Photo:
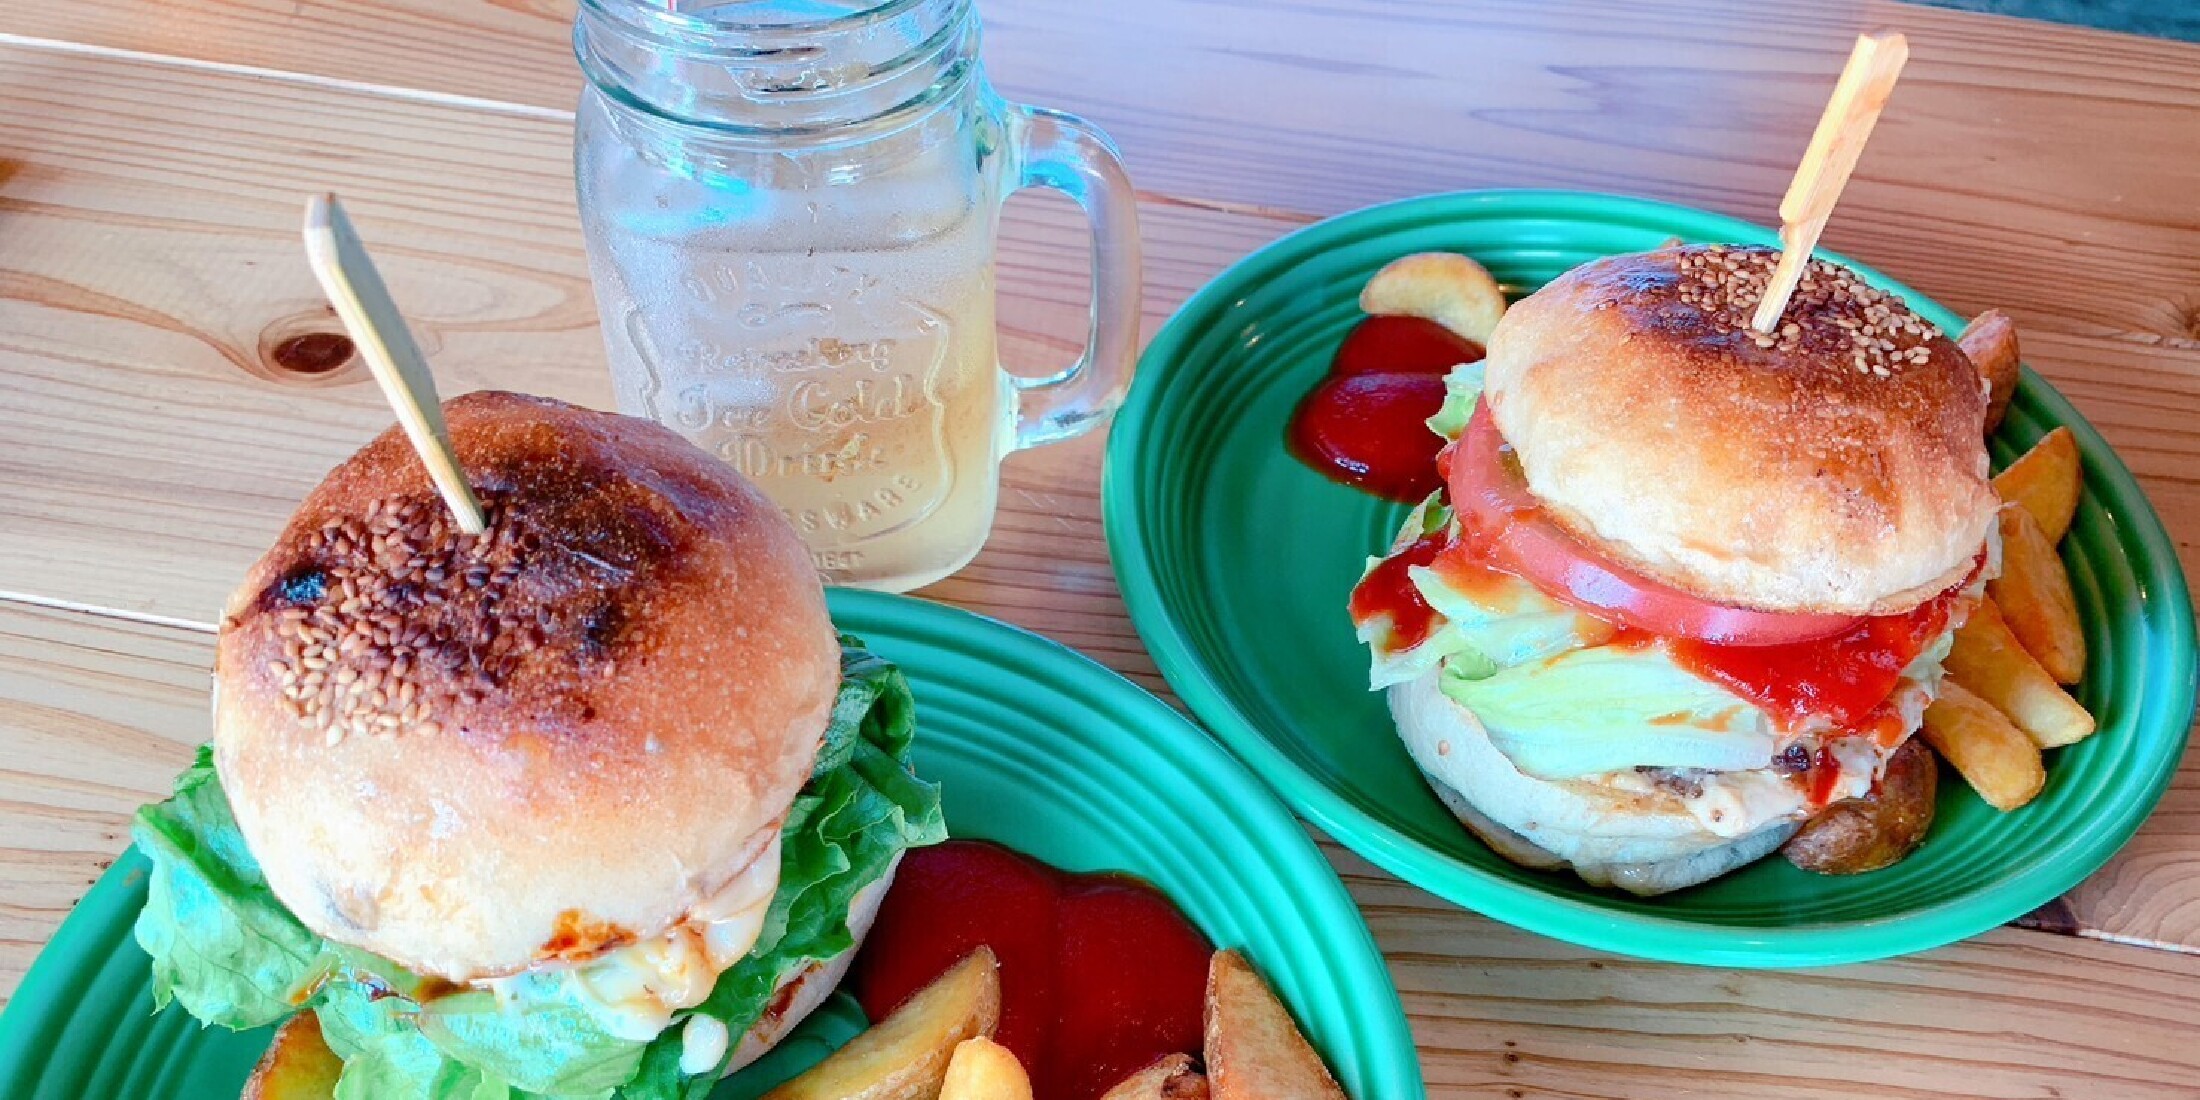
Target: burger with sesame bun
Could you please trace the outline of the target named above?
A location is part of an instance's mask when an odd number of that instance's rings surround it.
[[[1778,254],[1758,247],[1678,246],[1584,264],[1513,306],[1492,332],[1486,360],[1452,372],[1445,408],[1429,425],[1450,441],[1439,459],[1446,486],[1414,511],[1385,557],[1374,559],[1352,596],[1352,615],[1406,746],[1445,805],[1504,856],[1535,867],[1570,868],[1588,882],[1648,895],[1702,883],[1786,846],[1809,869],[1847,873],[1886,864],[1911,848],[1930,820],[1933,761],[1911,738],[1940,685],[1942,658],[1999,562],[1983,432],[1987,398],[1979,375],[1954,342],[1895,298],[1836,265],[1812,261],[1774,333],[1749,327]],[[1827,857],[1820,825],[1892,798],[1899,812],[1862,814],[1893,834],[1839,858]]]
[[[396,428],[331,471],[230,599],[220,628],[212,741],[166,801],[140,810],[133,834],[154,865],[136,937],[152,958],[157,1001],[177,1000],[202,1022],[245,1030],[304,1015],[342,1062],[338,1096],[691,1098],[762,1051],[823,999],[844,971],[904,850],[943,838],[937,791],[909,772],[912,702],[899,671],[832,627],[812,563],[780,512],[729,468],[652,422],[505,393],[472,393],[445,406],[452,442],[490,520],[482,535],[462,534]]]

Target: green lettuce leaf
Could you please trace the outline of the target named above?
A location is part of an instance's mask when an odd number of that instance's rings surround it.
[[[1728,771],[1765,767],[1779,740],[1764,712],[1715,684],[1678,667],[1659,646],[1597,646],[1518,665],[1478,679],[1446,670],[1439,684],[1446,695],[1475,712],[1494,745],[1525,774],[1546,779],[1575,778],[1642,766]]]
[[[724,1023],[730,1036],[741,1037],[757,1023],[780,983],[803,968],[830,960],[854,945],[846,920],[854,895],[884,874],[902,851],[946,839],[936,786],[914,778],[907,760],[914,733],[914,704],[901,670],[869,653],[858,639],[843,635],[843,681],[833,724],[813,777],[790,810],[784,832],[781,883],[752,953],[721,975],[710,997],[695,1009]],[[708,1093],[719,1075],[714,1071],[690,1077],[679,1074],[683,1025],[678,1019],[645,1052],[639,1074],[620,1093],[621,1100],[694,1100]]]
[[[499,1012],[486,994],[467,993],[417,1002],[421,980],[386,960],[325,942],[298,922],[271,893],[235,822],[204,748],[168,801],[141,808],[133,833],[154,866],[136,937],[152,958],[156,1000],[177,1000],[203,1022],[241,1029],[272,1024],[309,1005],[319,1015],[329,1044],[346,1062],[337,1097],[413,1100],[600,1100],[614,1095],[642,1100],[701,1097],[717,1082],[717,1071],[691,1076],[679,1071],[684,1016],[649,1043],[613,1037],[576,1004],[551,1000]],[[845,921],[855,893],[879,878],[905,849],[946,838],[937,789],[909,771],[915,705],[899,669],[843,636],[842,682],[812,776],[783,822],[781,881],[755,948],[721,976],[708,1000],[691,1011],[713,1015],[740,1037],[761,1017],[782,978],[840,954],[854,943]]]
[[[1426,422],[1429,428],[1447,440],[1456,441],[1463,432],[1484,388],[1486,364],[1483,360],[1454,366],[1445,378],[1446,400],[1437,413]]]
[[[1458,635],[1462,647],[1481,659],[1472,669],[1461,667],[1460,672],[1479,678],[1500,670],[1588,645],[1609,636],[1610,630],[1596,620],[1547,595],[1526,580],[1507,574],[1491,572],[1484,582],[1468,588],[1454,588],[1436,569],[1416,566],[1408,575],[1426,602],[1446,620],[1448,628]]]
[[[240,832],[214,770],[209,747],[201,747],[194,763],[179,776],[171,799],[140,808],[134,820],[133,841],[152,861],[147,903],[135,925],[135,938],[151,958],[156,1007],[175,999],[203,1023],[241,1030],[278,1022],[296,1012],[329,966],[322,940],[296,920],[274,896]]]
[[[315,1007],[328,1045],[345,1061],[334,1100],[511,1100],[520,1095],[506,1084],[444,1055],[416,1026],[417,1006],[403,996],[376,996],[360,981],[329,982]]]
[[[1426,637],[1410,647],[1399,648],[1389,615],[1379,615],[1355,622],[1357,639],[1369,646],[1371,655],[1370,690],[1376,690],[1416,679],[1452,659],[1466,666],[1487,663],[1487,659],[1474,651],[1465,636],[1440,619]],[[1429,495],[1406,516],[1393,543],[1393,554],[1424,537],[1452,527],[1456,519],[1441,490]],[[1385,557],[1369,557],[1361,577],[1374,570]]]
[[[504,1011],[490,992],[472,991],[437,998],[421,1009],[414,1020],[417,1031],[447,1057],[484,1075],[531,1092],[562,1097],[607,1098],[638,1071],[646,1044],[613,1036],[587,1010],[569,1003],[528,1003],[519,1011]]]

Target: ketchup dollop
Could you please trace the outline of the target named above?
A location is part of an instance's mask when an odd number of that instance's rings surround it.
[[[1359,322],[1338,347],[1329,375],[1298,406],[1288,431],[1291,453],[1333,479],[1394,501],[1416,502],[1443,485],[1434,458],[1445,442],[1424,423],[1441,409],[1445,396],[1443,377],[1454,366],[1483,359],[1483,348],[1434,322],[1416,317],[1370,316]]]
[[[1411,316],[1367,316],[1354,326],[1341,343],[1333,359],[1331,373],[1338,376],[1377,373],[1446,375],[1457,364],[1478,361],[1484,357],[1483,347],[1434,321]]]
[[[849,986],[871,1020],[879,1020],[979,945],[990,946],[999,960],[1003,1015],[995,1037],[1025,1065],[1039,1100],[1091,1100],[1163,1055],[1201,1049],[1204,992],[1211,945],[1162,893],[1127,876],[1070,874],[993,843],[954,839],[907,854],[853,970]]]
[[[1830,638],[1786,644],[1752,646],[1724,645],[1688,638],[1671,639],[1669,648],[1675,663],[1752,701],[1782,724],[1792,727],[1815,715],[1828,719],[1840,729],[1861,729],[1893,692],[1903,671],[1946,626],[1968,580],[1903,613],[1865,618],[1849,631]]]
[[[1390,636],[1388,648],[1395,651],[1409,650],[1427,639],[1436,627],[1437,614],[1410,578],[1411,568],[1432,565],[1451,543],[1444,531],[1425,535],[1403,549],[1379,561],[1352,590],[1347,608],[1355,624],[1362,624],[1378,616],[1388,616]]]

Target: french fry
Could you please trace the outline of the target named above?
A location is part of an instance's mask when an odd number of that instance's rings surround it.
[[[1100,1100],[1210,1100],[1210,1088],[1206,1077],[1197,1071],[1189,1055],[1178,1053],[1164,1056],[1108,1091]]]
[[[309,1009],[294,1016],[277,1030],[272,1043],[252,1072],[241,1093],[240,1100],[331,1100],[344,1063],[326,1044],[316,1013]]]
[[[2021,645],[2061,684],[2075,684],[2082,678],[2087,656],[2085,639],[2069,577],[2056,551],[2029,511],[2017,504],[2003,504],[1999,518],[2003,550],[2002,574],[1988,584],[1988,592]]]
[[[1017,1057],[1005,1047],[986,1037],[973,1037],[962,1042],[955,1047],[939,1091],[939,1100],[1033,1100],[1033,1090],[1027,1074]]]
[[[2051,675],[2027,652],[2010,629],[1991,597],[1984,599],[1957,633],[1945,663],[1948,676],[2000,710],[2041,748],[2052,748],[2080,741],[2095,731],[2095,719],[2054,681]]]
[[[1498,284],[1485,268],[1471,258],[1453,253],[1431,252],[1408,255],[1393,261],[1378,271],[1362,289],[1358,304],[1367,314],[1413,316],[1431,320],[1472,341],[1484,345],[1507,306]]]
[[[1241,954],[1225,950],[1212,955],[1206,997],[1205,1022],[1205,1057],[1213,1100],[1345,1100],[1345,1096],[1281,1003]]]
[[[903,1003],[887,1017],[806,1072],[765,1094],[764,1100],[935,1100],[939,1095],[953,1055],[964,1039],[993,1035],[1000,1017],[1000,990],[997,961],[991,949],[982,946]]]
[[[1952,680],[1944,681],[1939,695],[1925,712],[1920,733],[1987,803],[2002,811],[2017,809],[2037,796],[2046,779],[2040,747],[1993,706]]]
[[[2014,322],[1999,310],[1987,310],[1974,318],[1956,340],[1988,385],[1989,403],[1985,426],[1990,434],[2002,421],[2019,379],[2019,347]]]
[[[2080,495],[2080,462],[2074,436],[2067,427],[2058,427],[2039,440],[2032,448],[1993,479],[1994,488],[2004,501],[2020,503],[2033,515],[2050,545],[2059,543],[2070,526]]]

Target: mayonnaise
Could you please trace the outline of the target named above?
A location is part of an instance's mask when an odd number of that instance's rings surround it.
[[[500,1003],[513,1008],[530,1001],[563,1000],[585,1009],[613,1036],[636,1041],[654,1040],[669,1025],[675,1013],[705,1001],[722,973],[754,948],[778,885],[781,839],[776,833],[754,860],[721,889],[692,908],[686,918],[662,934],[571,966],[544,968],[477,983],[496,992]]]

